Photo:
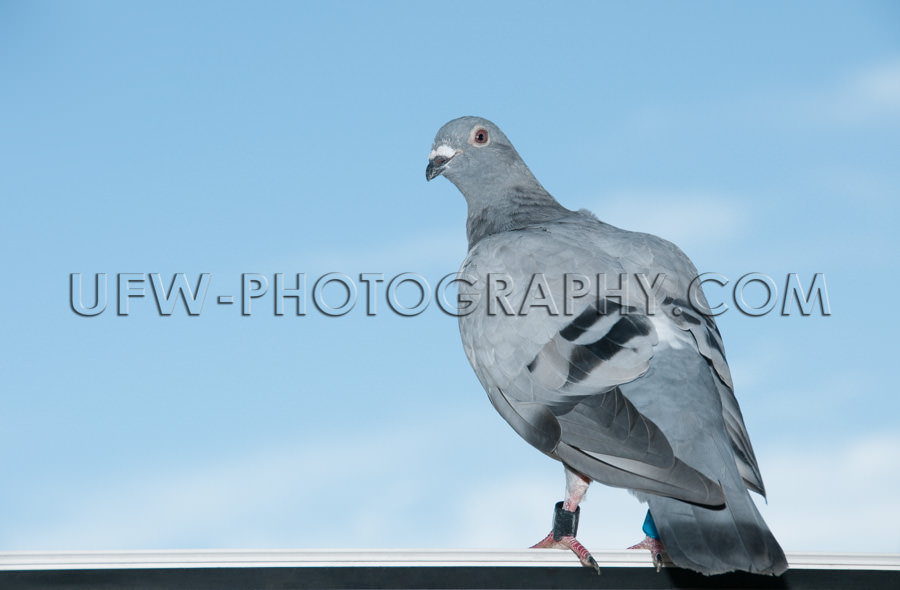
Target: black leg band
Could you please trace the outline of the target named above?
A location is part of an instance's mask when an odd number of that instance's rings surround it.
[[[563,502],[558,502],[555,506],[553,528],[552,532],[554,540],[559,540],[565,536],[576,536],[577,531],[580,507],[576,507],[576,511],[568,511],[563,508]]]

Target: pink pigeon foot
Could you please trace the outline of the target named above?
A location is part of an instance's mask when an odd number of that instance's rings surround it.
[[[650,550],[652,559],[658,573],[664,564],[669,565],[671,562],[668,557],[664,546],[660,540],[649,536],[645,536],[644,540],[639,543],[628,548],[629,550],[642,549]]]
[[[568,535],[560,537],[559,539],[555,538],[552,531],[542,540],[530,548],[538,548],[570,549],[579,559],[582,564],[586,567],[590,567],[600,574],[600,570],[599,565],[587,549],[576,539],[574,535]]]

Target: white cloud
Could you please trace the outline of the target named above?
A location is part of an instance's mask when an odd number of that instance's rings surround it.
[[[357,486],[372,485],[376,488],[363,491],[373,498],[394,492],[395,482],[403,479],[405,462],[416,462],[422,451],[405,443],[405,437],[417,435],[406,433],[346,438],[333,442],[317,440],[315,446],[305,439],[280,446],[255,448],[240,456],[229,456],[216,464],[186,465],[150,472],[134,479],[112,479],[107,482],[96,482],[71,495],[60,520],[16,531],[6,530],[7,544],[19,549],[91,549],[168,548],[200,545],[220,547],[284,544],[318,546],[317,538],[308,532],[321,530],[325,540],[340,546],[338,534],[352,535],[372,527],[374,502],[360,502],[358,509],[341,507],[360,493]]]
[[[826,88],[814,95],[810,95],[789,103],[790,107],[784,112],[794,119],[811,123],[820,127],[869,125],[874,124],[882,125],[900,121],[900,58],[861,68],[830,88]]]
[[[592,210],[601,211],[603,221],[629,230],[655,234],[675,243],[688,252],[714,246],[719,247],[731,241],[739,241],[754,218],[752,213],[742,201],[728,196],[701,192],[677,191],[620,190],[603,197],[602,204]]]
[[[864,110],[877,110],[883,112],[891,113],[895,115],[900,114],[900,59],[870,67],[861,71],[850,81],[845,93],[847,99],[862,115]]]
[[[771,504],[760,509],[784,547],[789,551],[900,552],[900,506],[896,500],[900,484],[900,432],[881,432],[817,445],[809,443],[784,449],[769,449],[760,456]]]

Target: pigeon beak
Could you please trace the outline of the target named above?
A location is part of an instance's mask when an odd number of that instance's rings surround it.
[[[449,159],[439,156],[429,162],[426,169],[426,180],[430,181],[434,178],[442,174]]]
[[[443,144],[433,149],[429,156],[429,162],[426,171],[426,180],[429,181],[443,173],[449,163],[459,152],[451,148],[445,144]]]

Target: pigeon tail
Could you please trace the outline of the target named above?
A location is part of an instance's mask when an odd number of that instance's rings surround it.
[[[676,566],[711,575],[740,570],[758,574],[779,575],[789,568],[783,551],[764,521],[742,481],[736,476],[723,483],[726,499],[725,508],[717,509],[687,503],[671,498],[648,494],[649,509],[668,557]]]

